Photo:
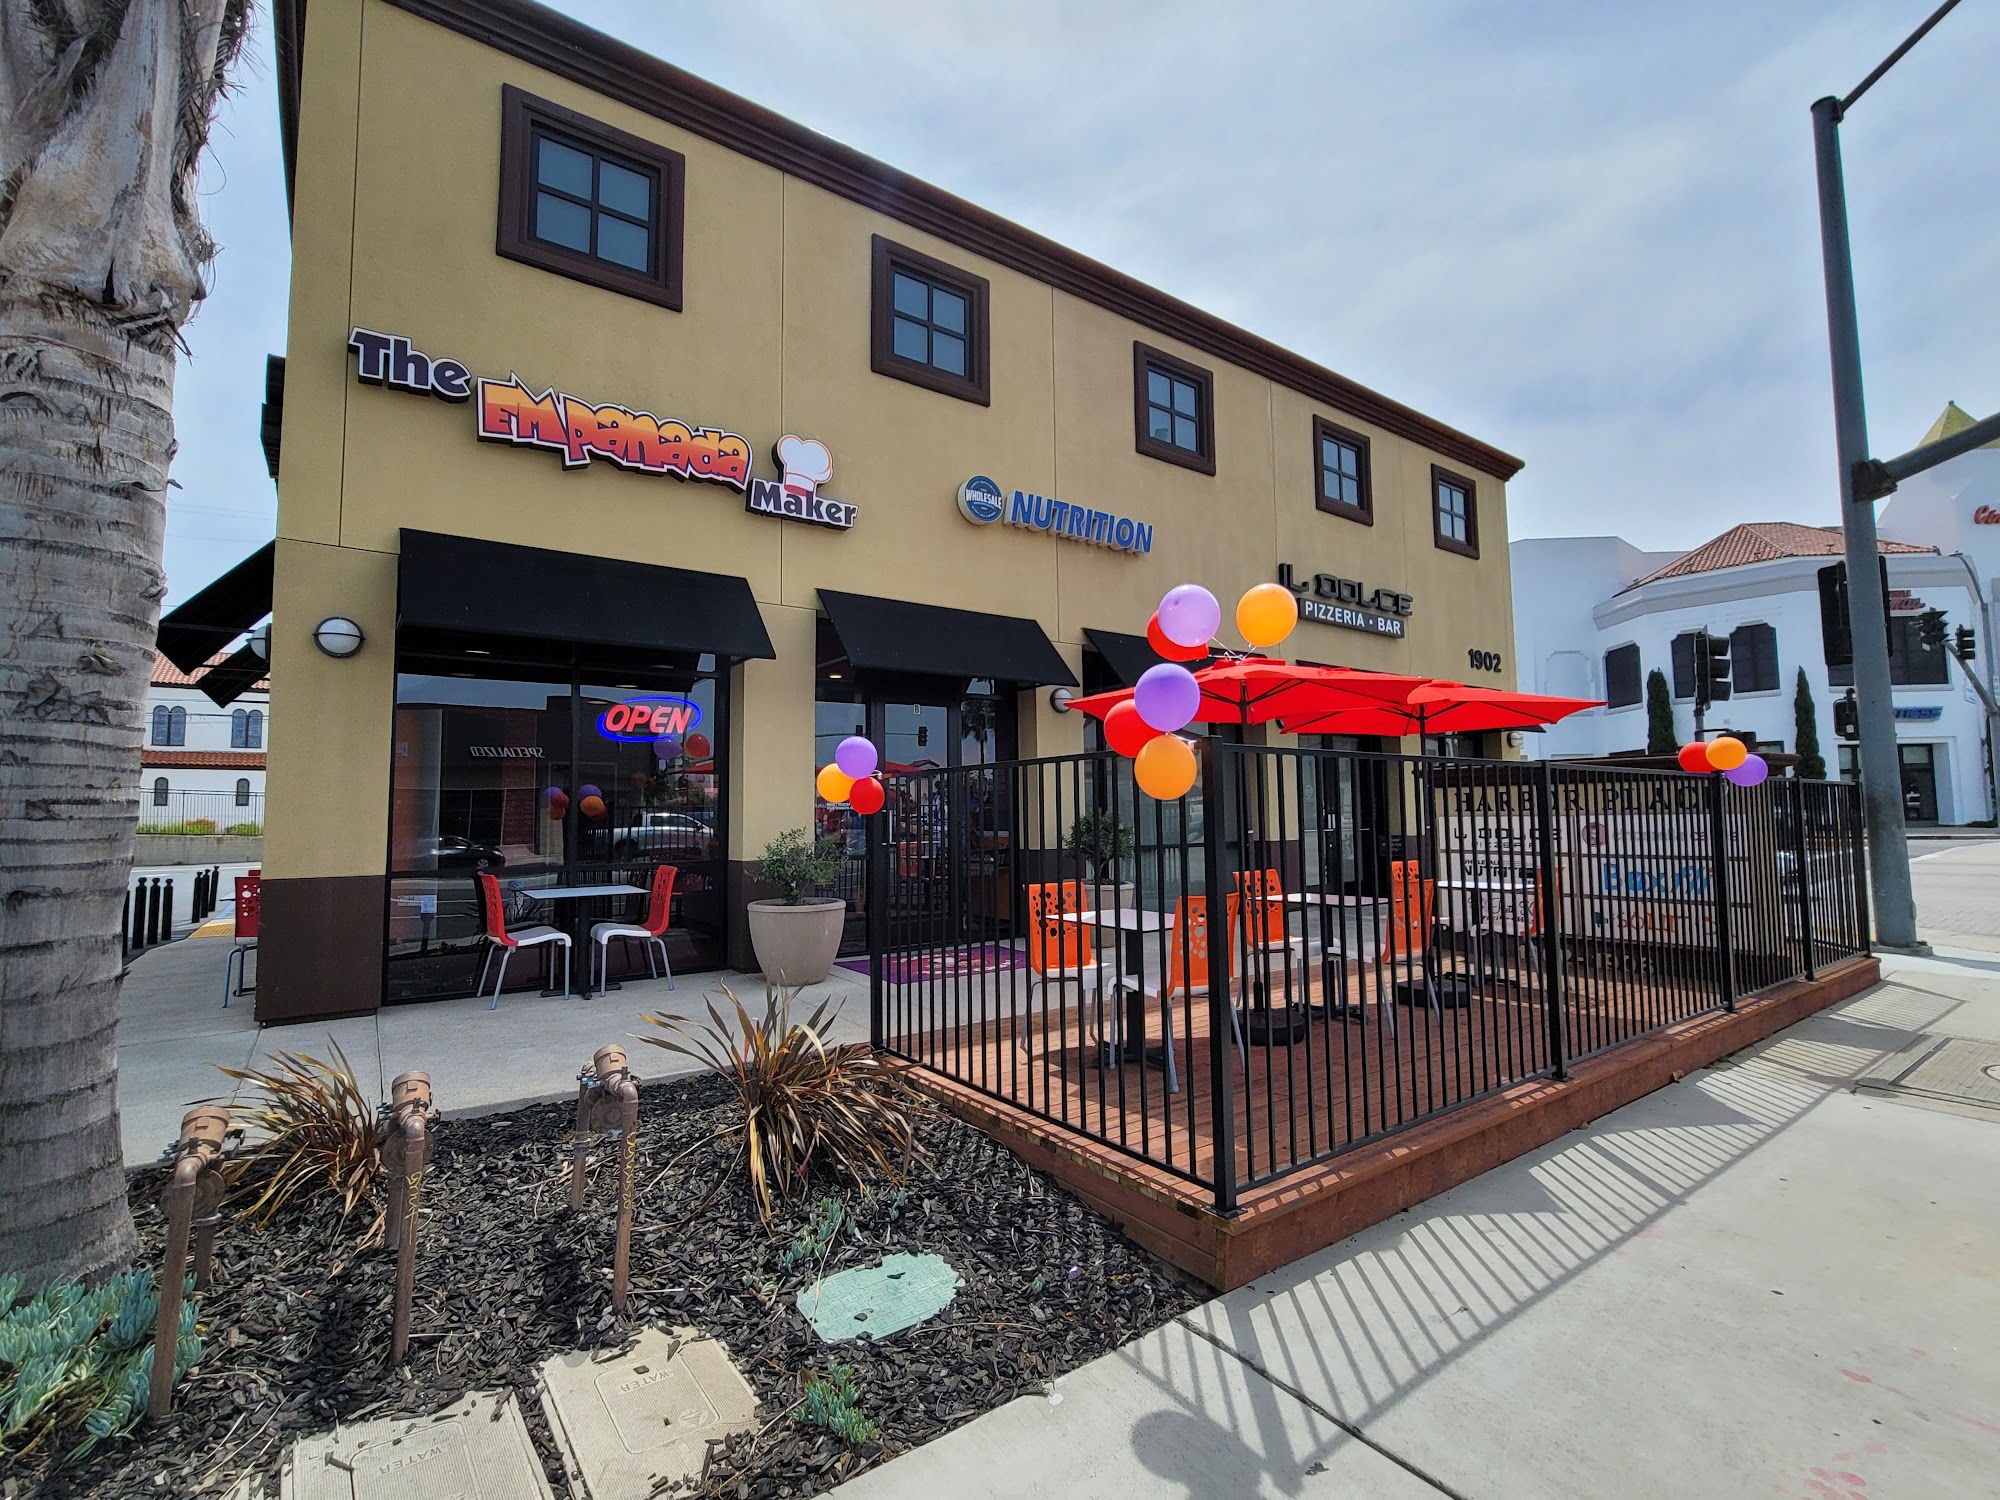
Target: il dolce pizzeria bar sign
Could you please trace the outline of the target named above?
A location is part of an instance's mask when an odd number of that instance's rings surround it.
[[[564,470],[583,469],[599,459],[630,471],[719,484],[744,495],[748,511],[845,531],[854,525],[858,507],[819,493],[833,472],[829,449],[817,440],[787,434],[774,443],[773,455],[783,477],[773,481],[752,476],[752,444],[740,434],[613,404],[600,404],[551,388],[538,393],[512,374],[505,380],[473,375],[461,361],[422,354],[408,338],[356,327],[347,344],[357,357],[357,377],[361,382],[475,407],[475,435],[482,441],[560,453]]]

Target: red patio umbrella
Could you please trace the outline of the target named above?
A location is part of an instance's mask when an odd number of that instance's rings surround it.
[[[1280,726],[1285,732],[1368,735],[1392,737],[1436,735],[1544,727],[1586,709],[1602,705],[1600,701],[1500,690],[1440,680],[1419,682],[1396,701],[1282,716]]]
[[[1253,725],[1298,715],[1320,715],[1402,704],[1429,679],[1346,668],[1313,666],[1260,657],[1222,659],[1192,671],[1202,691],[1195,721],[1203,723]],[[1123,688],[1073,700],[1071,706],[1101,719],[1117,704],[1133,699],[1135,689]]]

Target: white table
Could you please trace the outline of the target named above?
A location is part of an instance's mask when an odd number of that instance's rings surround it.
[[[1528,894],[1537,890],[1536,883],[1491,876],[1439,880],[1436,885],[1440,891],[1463,893],[1481,898],[1480,905],[1484,909],[1486,897]],[[1473,964],[1475,974],[1483,983],[1491,977],[1485,960],[1488,956],[1486,944],[1481,942],[1476,929],[1483,923],[1487,940],[1493,944],[1496,969],[1498,944],[1504,930],[1486,918],[1489,912],[1482,910],[1472,914],[1466,930],[1472,933]],[[1445,924],[1456,928],[1461,925],[1456,921]]]
[[[1061,912],[1048,914],[1065,923],[1121,933],[1118,989],[1126,1005],[1125,1034],[1128,1039],[1124,1050],[1126,1060],[1136,1060],[1134,1046],[1144,1050],[1146,998],[1143,985],[1145,936],[1174,930],[1177,914],[1137,908],[1119,907],[1082,912]],[[1126,978],[1139,980],[1136,984],[1125,984]]]
[[[646,894],[644,888],[621,883],[571,886],[515,887],[520,895],[537,900],[554,902]],[[577,932],[566,927],[571,939],[571,965],[580,946]],[[609,980],[607,975],[604,991],[622,988],[622,983]],[[563,991],[550,987],[541,992],[544,997],[562,995]]]

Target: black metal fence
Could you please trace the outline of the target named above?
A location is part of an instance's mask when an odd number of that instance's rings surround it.
[[[871,819],[867,900],[873,1038],[880,1048],[1210,1189],[1224,1210],[1247,1188],[1606,1050],[1867,949],[1858,791],[1848,784],[1774,780],[1750,789],[1670,772],[1234,744],[1205,740],[1198,786],[1173,803],[1140,794],[1128,762],[1109,753],[890,775],[886,816]]]

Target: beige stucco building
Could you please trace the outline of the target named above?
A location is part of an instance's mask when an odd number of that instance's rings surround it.
[[[745,962],[740,908],[767,838],[816,821],[812,770],[843,731],[870,729],[897,764],[1083,750],[1084,716],[1057,711],[1050,688],[1104,686],[1132,670],[1132,643],[1166,586],[1197,580],[1226,601],[1285,570],[1312,610],[1285,647],[1298,658],[1513,685],[1505,486],[1520,461],[1263,340],[555,14],[517,0],[281,0],[276,9],[294,264],[282,397],[260,1017],[280,1021],[470,990],[481,945],[468,872],[483,863],[528,886],[671,859],[681,866],[676,963]],[[356,621],[364,643],[340,658],[314,644],[328,618]]]

